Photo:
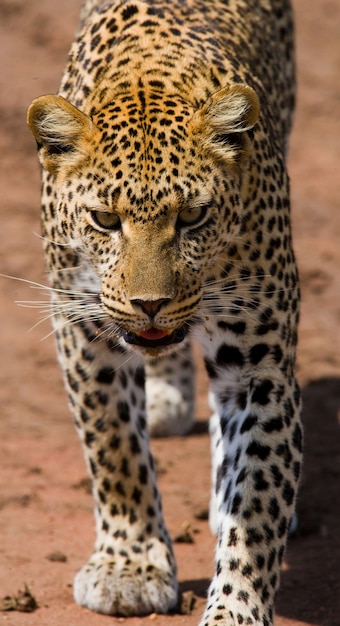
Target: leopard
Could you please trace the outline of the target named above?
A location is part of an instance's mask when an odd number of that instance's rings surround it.
[[[58,93],[37,97],[28,109],[28,124],[36,141],[42,173],[42,236],[58,356],[73,417],[81,441],[93,491],[96,534],[93,554],[74,578],[74,601],[101,614],[128,616],[171,613],[178,609],[179,590],[173,545],[164,520],[150,438],[188,436],[195,423],[195,348],[201,351],[209,386],[211,458],[210,528],[216,535],[215,571],[207,591],[207,602],[200,626],[272,625],[282,562],[294,512],[302,462],[303,439],[300,392],[295,369],[299,314],[299,279],[293,250],[287,151],[295,104],[294,20],[289,0],[87,0],[81,10],[80,20]]]

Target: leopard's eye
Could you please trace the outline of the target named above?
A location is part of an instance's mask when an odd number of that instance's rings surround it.
[[[121,226],[121,222],[119,217],[116,213],[112,213],[101,211],[92,211],[91,214],[93,220],[96,225],[103,229],[108,230],[119,230]]]
[[[181,211],[178,216],[177,223],[178,227],[188,227],[193,226],[199,223],[205,217],[207,210],[207,206],[200,206],[193,208],[188,208]]]

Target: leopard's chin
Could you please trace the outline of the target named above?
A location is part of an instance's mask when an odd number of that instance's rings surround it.
[[[162,353],[170,351],[165,349],[183,342],[187,335],[189,330],[188,325],[184,325],[174,330],[163,330],[152,327],[144,331],[138,333],[130,331],[123,331],[123,338],[126,343],[132,346],[143,348],[143,352],[151,355],[152,356],[157,356]]]

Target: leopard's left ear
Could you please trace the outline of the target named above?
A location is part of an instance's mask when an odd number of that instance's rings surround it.
[[[253,128],[259,117],[260,110],[258,96],[250,86],[239,84],[233,84],[225,87],[213,94],[208,101],[200,110],[196,112],[192,121],[194,134],[200,134],[203,143],[219,157],[226,159],[233,163],[238,164],[248,156],[250,144],[247,132]]]
[[[29,107],[27,115],[27,123],[35,138],[38,146],[40,163],[51,173],[56,174],[64,166],[72,167],[78,163],[82,155],[86,154],[86,147],[89,140],[97,130],[90,117],[86,115],[62,97],[58,95],[46,95],[35,99]]]

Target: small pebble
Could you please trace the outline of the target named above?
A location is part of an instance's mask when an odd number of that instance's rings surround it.
[[[52,562],[60,562],[62,563],[67,562],[67,556],[60,551],[54,551],[46,555],[46,559]]]

